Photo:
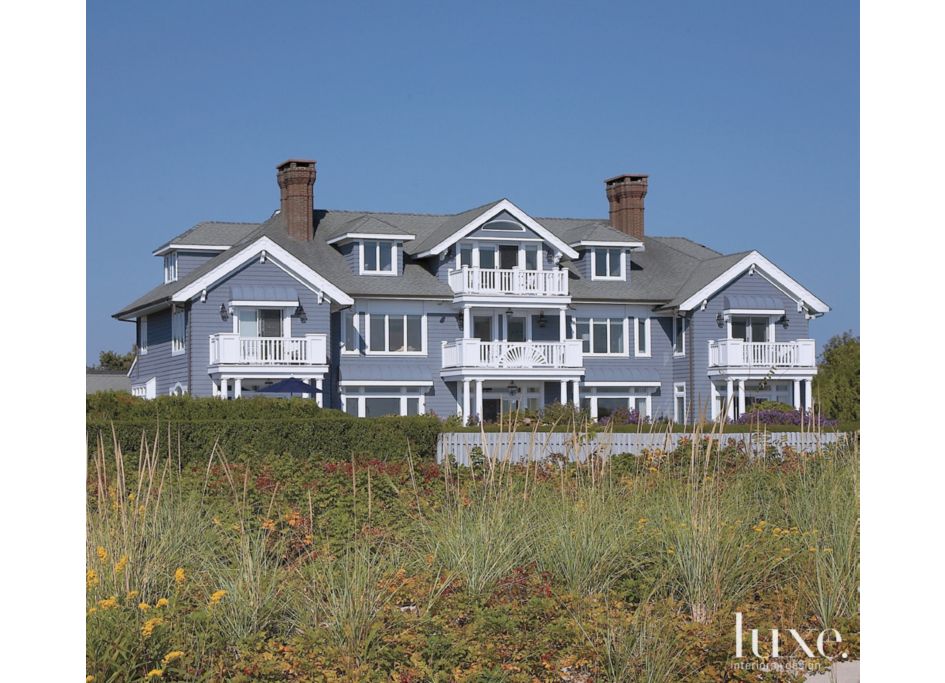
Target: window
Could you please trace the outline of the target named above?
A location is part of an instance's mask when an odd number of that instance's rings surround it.
[[[177,252],[170,252],[164,256],[164,283],[175,282],[178,278],[178,257]]]
[[[172,355],[179,355],[185,352],[186,346],[186,310],[182,309],[174,309],[172,315],[172,334],[171,345]]]
[[[624,255],[622,250],[618,248],[596,248],[591,252],[592,256],[593,279],[624,279],[624,274],[623,259]]]
[[[635,342],[635,356],[640,357],[650,357],[650,318],[637,318],[634,320]]]
[[[493,336],[492,329],[493,319],[491,315],[483,316],[473,315],[473,338],[477,338],[481,341],[493,341]]]
[[[147,316],[142,316],[139,320],[139,331],[138,349],[139,355],[146,355],[148,352],[148,320]]]
[[[283,335],[283,311],[279,309],[263,309],[239,307],[236,314],[237,324],[237,331],[241,337],[261,337],[274,338],[289,336],[288,332]]]
[[[745,317],[747,316],[732,316],[731,321],[731,339],[739,339],[748,342],[767,342],[769,335],[769,318],[765,316],[761,317],[757,316]]]
[[[654,388],[629,385],[623,386],[611,386],[591,386],[586,389],[583,404],[588,411],[592,419],[598,420],[612,416],[618,410],[636,410],[639,419],[652,419],[652,397]]]
[[[470,244],[464,244],[459,247],[459,258],[458,267],[462,268],[464,266],[469,267],[473,267],[473,246]]]
[[[365,405],[365,417],[377,417],[389,415],[400,415],[400,398],[374,397],[365,397],[364,401]]]
[[[411,387],[359,386],[342,388],[344,411],[350,415],[360,417],[376,417],[388,415],[398,415],[402,416],[423,414],[425,410],[425,400],[424,393],[427,389],[423,387]]]
[[[368,348],[371,353],[424,353],[423,339],[424,315],[376,314],[368,314]]]
[[[395,254],[394,243],[390,241],[374,240],[364,240],[361,244],[361,274],[397,274],[394,266]]]
[[[524,250],[525,256],[525,269],[530,270],[539,270],[539,260],[540,250],[538,245],[531,244],[525,246]]]
[[[677,422],[683,423],[687,422],[686,383],[674,384],[674,421]]]
[[[575,336],[583,341],[583,352],[587,354],[610,355],[621,355],[625,353],[624,336],[624,318],[580,318],[575,321]]]
[[[480,268],[489,269],[495,269],[497,265],[496,249],[494,245],[487,246],[478,246],[479,264]]]
[[[363,345],[360,330],[360,316],[353,311],[347,310],[342,313],[342,349],[344,353],[359,353]]]
[[[673,338],[673,343],[674,355],[684,355],[686,351],[686,319],[680,316],[674,317]]]

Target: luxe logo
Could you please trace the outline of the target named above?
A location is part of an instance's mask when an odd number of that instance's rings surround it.
[[[825,638],[829,633],[837,645],[843,641],[841,635],[836,629],[825,629],[819,633],[816,639],[816,652],[822,657],[828,657],[824,649]],[[741,612],[735,612],[735,629],[736,633],[735,646],[735,658],[743,658],[743,616]],[[788,632],[808,658],[815,658],[815,653],[796,629],[788,629]],[[779,629],[771,629],[771,649],[770,658],[778,658],[780,654],[781,637]],[[759,629],[751,629],[751,653],[758,658],[766,658],[759,650]],[[843,652],[841,657],[846,659],[849,653]]]

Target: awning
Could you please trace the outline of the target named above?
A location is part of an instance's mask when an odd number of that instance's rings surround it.
[[[621,368],[618,376],[613,369],[606,364],[610,361],[598,363],[589,362],[589,359],[585,359],[585,375],[582,384],[592,384],[605,382],[609,384],[619,380],[620,385],[626,386],[660,384],[660,380],[657,370],[651,370],[640,368]]]
[[[399,363],[394,359],[388,359],[381,364],[345,363],[343,358],[340,370],[340,382],[344,385],[350,385],[356,383],[360,385],[369,385],[373,382],[401,382],[414,384],[418,382],[432,383],[431,371],[415,361],[404,362],[401,358]]]
[[[725,310],[745,310],[776,311],[783,312],[784,308],[784,302],[774,297],[768,296],[746,295],[728,295],[723,297],[723,306]]]
[[[271,304],[297,305],[299,301],[298,292],[294,289],[289,287],[275,286],[256,286],[234,285],[230,287],[230,302],[264,302]]]

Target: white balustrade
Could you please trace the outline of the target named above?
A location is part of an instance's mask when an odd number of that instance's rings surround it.
[[[481,341],[477,339],[459,339],[452,343],[444,342],[442,349],[442,364],[444,368],[462,367],[527,369],[532,368],[573,368],[582,366],[582,340],[570,340],[562,342],[537,342]]]
[[[804,339],[788,342],[747,342],[737,339],[709,340],[709,367],[763,367],[786,368],[801,367],[806,368],[815,367],[816,361],[814,340]]]
[[[546,270],[506,269],[492,269],[466,266],[449,271],[449,284],[456,294],[503,294],[529,296],[568,296],[568,272],[563,269]]]
[[[304,365],[323,365],[327,363],[327,336],[323,334],[309,334],[302,337],[243,337],[234,333],[220,333],[210,336],[210,365],[242,365],[265,366]]]

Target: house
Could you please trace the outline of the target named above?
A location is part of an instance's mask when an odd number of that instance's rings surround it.
[[[816,354],[808,323],[830,307],[758,251],[724,254],[684,238],[648,236],[643,229],[647,174],[620,175],[605,182],[609,219],[535,218],[506,198],[450,215],[412,214],[327,210],[314,207],[315,161],[292,159],[276,167],[281,207],[263,223],[201,222],[153,251],[163,260],[163,283],[117,312],[114,317],[136,323],[138,356],[131,372],[132,393],[145,397],[187,393],[235,400],[287,376],[301,379],[312,385],[315,401],[360,416],[431,413],[489,420],[516,406],[533,410],[557,401],[583,406],[597,419],[625,406],[649,417],[688,421],[698,416],[739,415],[753,402],[773,398],[809,410]]]

